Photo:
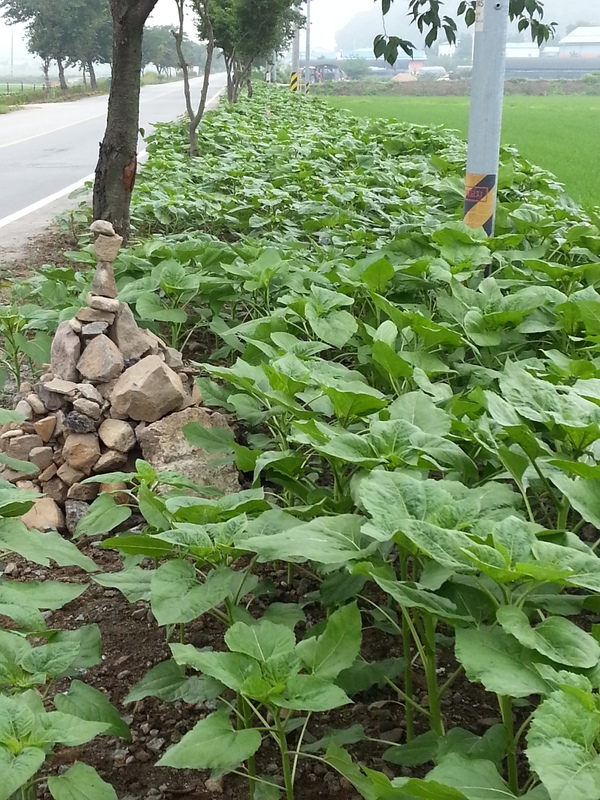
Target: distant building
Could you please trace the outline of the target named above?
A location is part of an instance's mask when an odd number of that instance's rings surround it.
[[[564,57],[576,56],[583,57],[596,57],[600,56],[600,27],[578,27],[558,42],[559,52],[559,56]]]
[[[534,43],[516,43],[508,42],[507,45],[506,58],[539,58],[540,54],[539,47]]]

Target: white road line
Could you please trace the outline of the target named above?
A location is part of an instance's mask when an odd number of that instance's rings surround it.
[[[0,220],[0,229],[5,227],[35,212],[83,187],[86,183],[94,180],[95,174],[93,173],[87,176],[57,192],[42,199]],[[147,157],[147,149],[138,154],[138,163],[143,163]],[[216,94],[211,97],[207,104],[207,107],[220,96],[224,89],[220,89]]]

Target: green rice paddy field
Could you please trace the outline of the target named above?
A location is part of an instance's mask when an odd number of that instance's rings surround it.
[[[570,194],[584,206],[600,205],[600,97],[583,95],[567,96],[554,95],[544,96],[517,96],[505,97],[503,143],[517,146],[525,157],[551,171],[565,184]],[[353,115],[381,117],[422,124],[442,124],[458,130],[466,137],[468,129],[469,97],[327,97],[328,101],[339,108],[347,108]]]

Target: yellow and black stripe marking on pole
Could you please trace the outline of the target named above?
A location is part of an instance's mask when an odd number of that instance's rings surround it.
[[[496,203],[496,174],[467,174],[466,181],[464,211],[464,222],[472,229],[484,228],[488,236],[493,236],[494,228],[494,219]]]
[[[299,73],[297,72],[292,72],[290,82],[290,87],[292,92],[298,92],[299,90]]]

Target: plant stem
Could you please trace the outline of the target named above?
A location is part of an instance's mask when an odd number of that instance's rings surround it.
[[[407,697],[413,700],[414,696],[412,668],[411,653],[411,632],[405,615],[403,613],[402,623],[403,656],[406,662],[404,673],[404,690]],[[406,738],[407,742],[412,741],[415,735],[414,728],[414,711],[411,703],[405,703]],[[406,558],[402,558],[401,569],[401,577],[403,581],[408,581],[408,563]]]
[[[288,748],[286,735],[284,727],[281,722],[280,713],[280,709],[276,709],[274,715],[277,735],[280,749],[285,789],[287,800],[294,800],[294,795],[293,780],[290,763],[290,758]]]
[[[429,614],[424,612],[423,617],[425,632],[425,642],[426,658],[424,662],[429,700],[430,718],[430,728],[441,736],[445,734],[441,708],[441,694],[438,687],[437,678],[437,665],[435,636],[436,620]]]
[[[251,755],[247,760],[247,764],[249,788],[249,799],[254,800],[256,788],[256,768],[255,755]],[[243,696],[239,694],[239,698],[241,709],[240,709],[243,719],[243,725],[244,729],[249,730],[253,728],[252,719],[252,711],[249,705]]]
[[[518,796],[519,790],[516,754],[516,739],[514,733],[513,714],[512,699],[507,696],[498,695],[498,700],[503,722],[507,733],[508,742],[507,755],[507,767],[509,787],[514,794]]]
[[[569,502],[565,497],[560,507],[557,522],[557,530],[561,531],[567,529],[568,520],[568,516],[570,508]]]

